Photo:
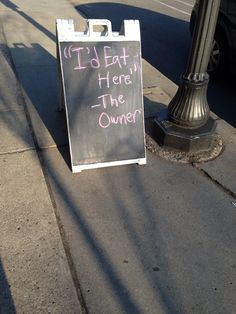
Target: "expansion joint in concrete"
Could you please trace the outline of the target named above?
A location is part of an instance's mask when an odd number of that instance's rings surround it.
[[[37,150],[33,147],[28,147],[30,148],[25,148],[11,151],[1,152],[0,151],[0,156],[10,155],[22,153],[30,151],[35,151]]]
[[[232,191],[223,185],[218,181],[215,179],[208,173],[204,170],[200,168],[194,163],[192,163],[192,166],[196,169],[212,182],[224,192],[228,195],[236,200],[236,194]]]

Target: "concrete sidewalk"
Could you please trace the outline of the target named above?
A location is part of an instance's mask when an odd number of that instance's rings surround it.
[[[70,309],[72,313],[81,313],[80,305],[75,287],[73,283],[67,258],[63,246],[59,229],[50,195],[40,163],[27,116],[25,111],[21,88],[12,69],[12,61],[5,43],[5,39],[1,28],[0,33],[0,66],[1,70],[0,81],[0,140],[0,211],[1,215],[0,226],[1,231],[0,244],[0,314],[15,313],[65,313]]]
[[[231,314],[236,312],[236,269],[235,231],[236,211],[236,130],[222,120],[218,119],[218,131],[224,139],[225,149],[219,158],[208,163],[188,165],[168,162],[148,150],[148,164],[144,166],[127,166],[88,171],[73,175],[70,170],[67,134],[64,113],[58,113],[55,18],[73,18],[77,26],[84,29],[85,21],[67,0],[47,1],[17,0],[0,2],[0,21],[5,32],[1,34],[0,75],[0,172],[0,211],[1,215],[0,266],[0,313],[159,313],[208,313]],[[174,94],[176,86],[143,59],[145,107],[146,119],[151,119]]]

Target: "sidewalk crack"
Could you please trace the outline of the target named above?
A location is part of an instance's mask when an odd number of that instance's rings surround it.
[[[228,188],[226,187],[217,180],[213,178],[210,174],[193,163],[192,164],[193,168],[197,169],[200,173],[202,173],[205,177],[211,181],[224,192],[236,200],[236,194]]]

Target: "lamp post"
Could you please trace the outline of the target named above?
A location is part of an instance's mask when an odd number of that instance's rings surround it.
[[[211,52],[219,9],[221,0],[200,0],[194,29],[191,49],[187,66],[185,73],[182,75],[180,84],[176,94],[165,111],[161,113],[154,121],[153,134],[159,144],[187,152],[197,152],[211,150],[216,128],[216,122],[210,116],[210,111],[206,96],[209,79],[207,68]]]

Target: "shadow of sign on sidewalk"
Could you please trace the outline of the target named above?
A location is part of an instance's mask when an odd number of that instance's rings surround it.
[[[3,314],[5,313],[10,314],[15,314],[16,312],[15,306],[13,301],[11,292],[10,287],[7,280],[4,269],[0,258],[0,313]]]
[[[67,145],[68,142],[65,115],[63,112],[59,112],[58,93],[58,80],[56,64],[56,59],[51,55],[42,47],[39,44],[33,43],[28,47],[21,43],[15,43],[13,48],[9,48],[14,60],[20,60],[16,67],[20,82],[23,88],[26,104],[31,117],[31,119],[39,146],[40,147],[60,146]],[[22,71],[17,69],[17,68],[22,66],[26,68]]]

